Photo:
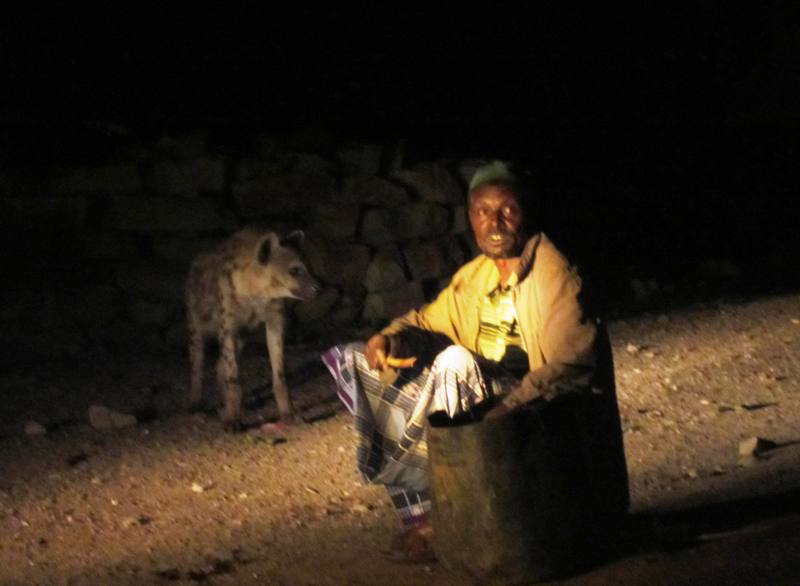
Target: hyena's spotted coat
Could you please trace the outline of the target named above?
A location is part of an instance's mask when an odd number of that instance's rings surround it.
[[[282,238],[273,232],[249,226],[234,234],[213,251],[199,256],[193,261],[187,284],[187,305],[190,342],[191,378],[189,404],[193,409],[201,405],[205,338],[212,337],[218,338],[220,353],[217,369],[217,378],[224,397],[223,424],[228,431],[241,429],[242,392],[238,371],[238,355],[241,348],[240,331],[245,328],[252,329],[262,322],[265,326],[267,347],[272,371],[273,391],[282,421],[292,421],[296,416],[289,394],[285,378],[283,341],[285,325],[284,302],[286,298],[307,299],[315,296],[319,288],[317,281],[309,274],[299,255],[299,248],[305,235],[298,230]]]

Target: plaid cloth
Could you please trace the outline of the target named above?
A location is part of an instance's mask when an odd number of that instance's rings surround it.
[[[506,384],[485,380],[472,353],[460,346],[450,346],[440,353],[431,365],[402,370],[394,384],[386,385],[381,382],[378,372],[370,369],[365,359],[363,343],[354,343],[344,346],[336,346],[322,354],[322,359],[336,381],[338,395],[354,416],[357,439],[357,466],[366,482],[385,484],[403,522],[409,524],[423,519],[430,509],[428,486],[426,425],[428,414],[443,410],[451,417],[469,412],[473,407],[493,394],[505,390]]]

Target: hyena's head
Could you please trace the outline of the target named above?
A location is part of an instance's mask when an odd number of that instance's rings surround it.
[[[300,255],[300,248],[305,237],[302,231],[296,230],[281,238],[273,232],[266,233],[259,241],[253,253],[254,257],[248,264],[244,284],[247,289],[246,294],[251,297],[310,299],[316,296],[320,289],[319,283],[308,271]]]

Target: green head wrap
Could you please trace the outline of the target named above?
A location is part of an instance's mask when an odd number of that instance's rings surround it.
[[[470,193],[479,187],[486,184],[505,184],[516,185],[518,182],[518,178],[511,170],[508,164],[502,161],[496,160],[478,168],[475,172],[469,184],[469,191]]]

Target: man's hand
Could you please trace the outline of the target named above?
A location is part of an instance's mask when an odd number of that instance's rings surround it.
[[[367,341],[365,351],[365,356],[369,367],[374,370],[384,370],[387,365],[387,353],[389,350],[389,338],[379,333],[373,336]]]
[[[366,345],[365,355],[368,364],[371,369],[384,371],[387,367],[399,369],[411,368],[416,362],[417,358],[414,356],[408,356],[410,350],[405,348],[400,336],[387,336],[380,334],[376,334],[369,339]]]

